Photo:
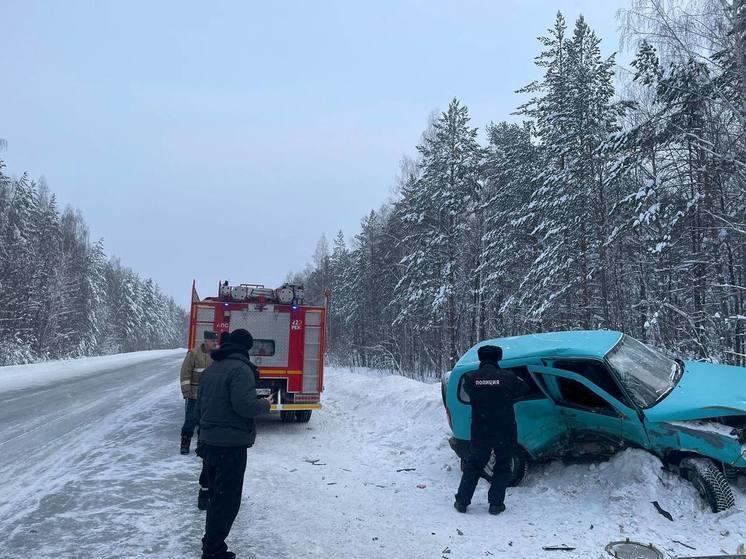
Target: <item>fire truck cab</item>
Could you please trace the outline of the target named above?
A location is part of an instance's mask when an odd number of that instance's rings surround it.
[[[217,297],[200,298],[193,283],[189,331],[189,348],[193,348],[202,341],[205,330],[220,333],[241,328],[248,330],[254,338],[253,347],[250,351],[250,358],[259,369],[260,379],[257,389],[259,395],[274,395],[273,411],[279,411],[284,422],[309,422],[313,410],[321,409],[320,396],[323,389],[323,366],[326,308],[304,305],[303,285],[285,284],[275,290],[259,284],[230,285],[227,281],[220,284]]]

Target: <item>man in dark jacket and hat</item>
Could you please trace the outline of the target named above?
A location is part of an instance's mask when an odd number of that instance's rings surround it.
[[[200,426],[199,434],[198,455],[203,458],[208,481],[210,496],[207,512],[205,534],[203,538],[203,559],[231,559],[236,556],[227,550],[226,539],[239,510],[247,458],[247,449],[254,444],[256,433],[254,418],[271,410],[270,398],[259,399],[256,393],[253,366],[249,359],[249,351],[254,343],[250,333],[242,328],[231,332],[225,344],[212,353],[213,363],[203,374],[199,386],[197,407]]]
[[[470,503],[479,479],[493,451],[495,455],[495,462],[492,481],[488,496],[490,514],[499,514],[505,510],[504,500],[506,489],[511,477],[512,469],[512,458],[517,446],[517,429],[514,408],[515,401],[530,394],[530,388],[523,380],[512,372],[500,368],[498,363],[502,358],[502,349],[496,346],[486,345],[478,348],[479,368],[464,375],[464,389],[469,397],[472,409],[470,455],[465,462],[462,478],[455,500],[454,507],[460,512],[465,513]]]

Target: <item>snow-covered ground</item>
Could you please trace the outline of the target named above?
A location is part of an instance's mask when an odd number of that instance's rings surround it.
[[[112,355],[65,360],[51,361],[26,365],[0,367],[0,393],[23,389],[36,386],[45,386],[88,375],[119,369],[125,366],[147,362],[159,357],[186,353],[186,349],[166,350],[144,351]]]
[[[447,444],[448,431],[437,385],[372,373],[328,370],[323,409],[307,424],[284,424],[274,417],[260,421],[258,442],[250,451],[243,506],[228,542],[240,558],[388,558],[559,557],[600,558],[607,542],[626,538],[653,543],[672,556],[732,553],[746,540],[746,494],[737,490],[737,509],[716,515],[705,511],[692,487],[660,469],[658,460],[641,451],[629,451],[604,464],[566,465],[555,463],[533,469],[522,486],[509,490],[506,513],[494,518],[486,513],[486,485],[482,482],[467,515],[456,514],[451,505],[459,477],[458,461]],[[84,374],[56,388],[53,383],[0,396],[0,477],[3,481],[0,502],[0,557],[156,557],[171,558],[198,557],[204,516],[195,506],[199,459],[178,455],[178,436],[183,410],[177,381],[181,352],[98,374]],[[657,501],[675,517],[673,523],[656,513],[650,501]],[[543,551],[541,547],[558,544],[577,547],[573,552]]]

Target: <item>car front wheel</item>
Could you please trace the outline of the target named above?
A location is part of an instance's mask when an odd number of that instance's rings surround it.
[[[691,482],[700,495],[714,512],[720,512],[735,506],[735,498],[727,479],[723,473],[714,462],[706,458],[697,458],[693,457],[683,459],[680,464],[679,469],[683,477]]]

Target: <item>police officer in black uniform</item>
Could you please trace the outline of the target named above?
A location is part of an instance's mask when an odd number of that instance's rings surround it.
[[[500,368],[498,363],[502,358],[502,349],[496,346],[486,345],[478,348],[479,368],[464,375],[464,389],[469,397],[472,410],[470,455],[465,464],[461,482],[455,498],[454,507],[460,512],[466,512],[484,468],[487,464],[493,451],[496,459],[491,486],[488,495],[490,514],[499,514],[505,510],[504,500],[506,489],[511,477],[512,457],[517,445],[517,431],[514,404],[517,400],[529,394],[530,388],[525,382],[512,372]]]

